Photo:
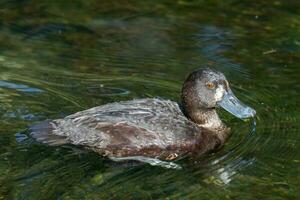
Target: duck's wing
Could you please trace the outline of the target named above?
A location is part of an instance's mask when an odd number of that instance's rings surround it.
[[[197,131],[198,127],[187,119],[182,113],[177,103],[172,101],[157,99],[142,99],[108,104],[76,113],[65,118],[46,122],[31,127],[32,133],[31,135],[39,141],[45,143],[52,145],[64,144],[68,143],[72,144],[85,146],[101,153],[116,155],[130,155],[134,154],[139,155],[142,153],[149,154],[157,154],[160,150],[168,148],[171,146],[176,146],[176,141],[182,145],[186,139],[190,139]],[[128,152],[133,150],[137,152]]]

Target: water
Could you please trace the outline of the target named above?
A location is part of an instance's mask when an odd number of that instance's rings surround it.
[[[300,20],[300,5],[298,0],[252,1],[247,3],[238,1],[162,1],[140,2],[118,1],[108,2],[88,1],[57,2],[51,1],[29,1],[5,0],[0,2],[0,149],[0,199],[206,199],[300,199],[300,137],[299,133],[300,45],[299,32]],[[197,158],[184,158],[178,162],[183,169],[176,170],[156,166],[114,162],[87,151],[69,146],[53,147],[37,144],[23,133],[28,125],[47,119],[59,118],[78,111],[110,102],[147,97],[157,97],[178,100],[182,82],[187,74],[193,70],[205,66],[212,66],[226,74],[237,97],[257,111],[257,119],[244,122],[231,116],[224,111],[220,111],[222,118],[232,129],[232,136],[220,151]]]

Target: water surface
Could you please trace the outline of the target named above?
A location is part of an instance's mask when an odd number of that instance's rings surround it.
[[[22,0],[5,0],[0,2],[0,188],[0,199],[221,199],[300,199],[300,136],[299,132],[300,48],[300,1],[252,1],[247,3],[233,0],[227,1],[126,1],[120,0],[111,2],[87,1],[79,0],[68,2]],[[253,121],[242,121],[220,110],[221,117],[232,129],[232,136],[221,151],[197,158],[185,158],[177,162],[184,168],[175,170],[149,165],[119,164],[87,151],[69,146],[61,147],[50,147],[36,143],[24,133],[27,126],[47,119],[59,118],[78,111],[110,102],[148,97],[159,97],[178,101],[182,82],[189,72],[197,68],[208,66],[223,72],[231,83],[235,94],[248,105],[256,109],[258,117]]]

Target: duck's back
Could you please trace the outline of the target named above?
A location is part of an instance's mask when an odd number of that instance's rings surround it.
[[[60,144],[71,144],[84,146],[101,154],[117,157],[127,156],[142,155],[153,157],[172,152],[177,153],[184,153],[190,151],[196,144],[200,140],[204,140],[200,127],[186,118],[176,102],[158,99],[141,99],[107,104],[76,113],[61,119],[45,122],[31,127],[32,136],[39,141],[53,145]]]

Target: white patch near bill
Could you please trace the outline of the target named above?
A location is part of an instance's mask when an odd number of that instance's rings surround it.
[[[219,85],[217,89],[216,88],[215,99],[216,101],[220,101],[221,100],[223,96],[225,91],[223,85]]]

